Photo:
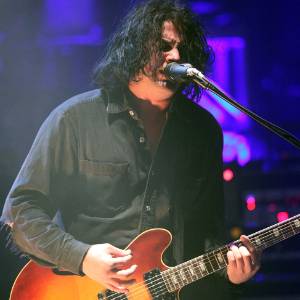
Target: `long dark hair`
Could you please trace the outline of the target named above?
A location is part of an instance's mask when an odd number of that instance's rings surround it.
[[[106,53],[96,66],[94,72],[94,81],[100,86],[108,90],[121,89],[128,86],[128,83],[135,78],[138,73],[144,70],[145,66],[149,63],[154,54],[162,58],[161,39],[163,24],[166,21],[171,21],[174,25],[180,36],[182,41],[182,45],[180,50],[181,61],[190,63],[204,73],[212,60],[213,54],[211,49],[207,43],[203,28],[195,16],[190,11],[175,0],[150,0],[133,8],[123,20],[118,29],[109,41],[107,48]],[[198,97],[201,93],[200,88],[185,84],[181,86],[181,90],[186,89],[192,98]],[[160,64],[158,59],[156,64],[152,66],[152,73],[154,77]]]

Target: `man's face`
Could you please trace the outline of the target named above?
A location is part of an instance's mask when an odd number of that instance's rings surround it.
[[[166,87],[167,83],[166,77],[163,71],[167,64],[171,62],[176,62],[180,60],[180,55],[178,47],[181,41],[178,33],[176,29],[171,21],[165,21],[163,25],[161,43],[161,50],[163,55],[162,58],[162,62],[158,69],[156,76],[157,78],[156,82],[159,86]],[[149,68],[149,64],[145,69],[147,75],[147,68]],[[148,75],[152,75],[150,71]],[[155,59],[154,57],[151,59]]]
[[[170,98],[174,95],[178,86],[176,83],[169,81],[163,71],[167,64],[171,62],[176,62],[180,60],[180,54],[178,49],[181,39],[179,34],[171,21],[165,21],[163,25],[162,32],[161,48],[162,54],[162,59],[157,57],[159,56],[155,53],[152,58],[150,63],[145,67],[144,72],[146,74],[141,74],[139,77],[139,82],[140,86],[146,95],[154,95],[157,99],[157,95],[159,95],[161,99],[165,99]],[[152,66],[157,64],[158,59],[162,61],[156,73],[157,74],[152,74]]]

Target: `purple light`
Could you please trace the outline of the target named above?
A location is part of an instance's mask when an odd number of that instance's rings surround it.
[[[224,110],[237,120],[238,122],[245,123],[247,119],[247,116],[236,108],[230,104],[228,103],[218,96],[214,94],[210,94],[210,97],[214,99],[222,106],[223,110]],[[228,93],[226,92],[227,95],[232,98]]]
[[[256,208],[256,198],[252,195],[248,195],[246,199],[246,205],[248,210],[250,211],[254,211]]]
[[[212,77],[215,82],[223,89],[226,94],[233,95],[233,99],[242,104],[246,105],[248,104],[247,97],[246,79],[245,70],[245,59],[244,54],[246,45],[244,39],[240,37],[223,37],[219,38],[215,38],[209,39],[209,44],[213,47],[215,54],[215,62]],[[243,127],[246,128],[248,124],[248,119],[246,115],[217,96],[212,94],[213,98],[218,101],[223,108],[232,116],[239,121],[239,127]]]
[[[98,45],[102,44],[103,40],[103,35],[102,28],[97,25],[93,25],[86,34],[70,35],[64,35],[54,38],[51,39],[47,38],[46,39],[42,37],[40,38],[39,43],[44,46],[53,45],[65,45],[63,46],[70,45]]]
[[[215,23],[220,26],[224,26],[230,24],[231,20],[232,22],[232,18],[233,18],[231,14],[225,13],[226,14],[221,14],[217,15],[215,19]]]
[[[248,100],[246,81],[245,52],[246,45],[244,39],[240,37],[222,37],[220,38],[214,38],[209,40],[209,44],[213,47],[215,54],[215,63],[211,77],[218,87],[237,102],[247,106]],[[251,158],[251,151],[248,139],[243,135],[243,131],[247,130],[249,126],[249,118],[242,112],[233,106],[212,93],[205,93],[202,98],[200,104],[213,114],[223,128],[224,134],[224,143],[223,158],[224,162],[230,162],[237,161],[239,165],[243,166],[248,163]]]
[[[216,119],[220,124],[223,124],[225,121],[225,114],[223,110],[218,106],[211,101],[209,95],[207,94],[203,94],[201,98],[201,100],[200,105],[210,111],[210,112]]]
[[[69,1],[67,0],[45,0],[45,18],[47,27],[50,32],[73,33],[80,31],[87,28],[93,24],[93,0],[84,0],[86,1],[78,0]]]
[[[216,3],[204,2],[200,1],[202,2],[195,2],[191,4],[191,9],[194,13],[199,14],[207,14],[215,12],[218,8],[219,7]]]
[[[233,161],[236,160],[240,164],[239,165],[243,166],[248,163],[251,158],[251,152],[250,147],[246,138],[242,135],[231,132],[226,132],[225,130],[224,135],[224,141],[223,160],[228,163]]]

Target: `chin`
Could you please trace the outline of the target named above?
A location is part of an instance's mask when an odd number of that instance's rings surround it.
[[[175,94],[176,92],[177,91],[168,87],[159,87],[158,93],[160,97],[162,100],[172,98]]]

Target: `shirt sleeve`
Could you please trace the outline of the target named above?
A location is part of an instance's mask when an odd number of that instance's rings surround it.
[[[16,179],[6,200],[1,220],[12,227],[11,237],[15,245],[24,253],[40,262],[45,262],[60,269],[66,270],[76,274],[80,274],[82,261],[90,245],[84,243],[77,240],[71,235],[65,232],[61,227],[54,223],[52,219],[59,208],[58,195],[68,196],[69,185],[76,186],[77,156],[77,141],[74,126],[67,112],[56,109],[49,116],[41,127]]]

